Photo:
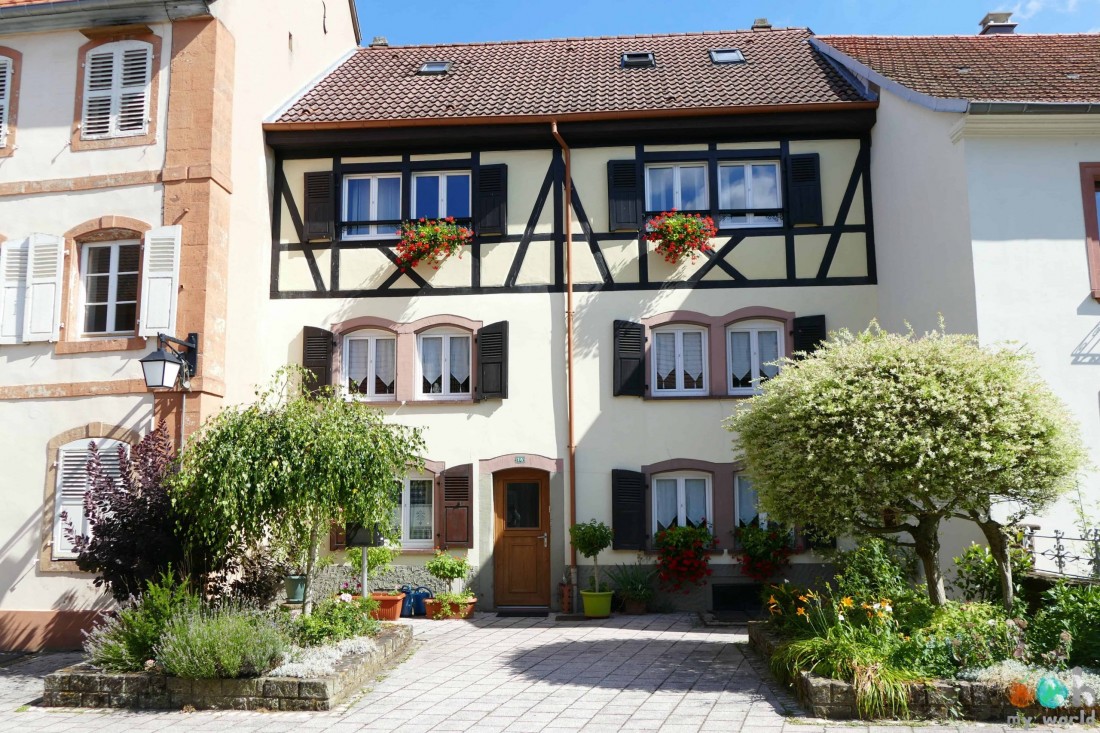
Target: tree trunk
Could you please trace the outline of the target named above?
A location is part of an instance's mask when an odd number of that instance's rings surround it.
[[[1014,604],[1014,581],[1012,569],[1009,541],[1002,525],[998,522],[991,519],[983,521],[976,518],[972,519],[982,531],[989,545],[992,556],[997,565],[999,573],[1002,593],[1002,604],[1006,611],[1011,612]]]
[[[308,615],[312,614],[313,604],[313,587],[315,570],[317,563],[319,548],[319,535],[316,523],[311,525],[309,539],[309,544],[306,569],[306,578],[304,594],[303,614]],[[366,561],[364,552],[364,562]]]
[[[593,561],[595,584],[595,591],[600,593],[600,576],[599,572],[598,559],[594,556]]]
[[[946,602],[944,581],[939,562],[939,553],[940,545],[938,533],[940,516],[924,516],[919,519],[917,528],[913,535],[916,554],[920,558],[925,576],[929,597],[932,604],[936,606],[943,606]]]

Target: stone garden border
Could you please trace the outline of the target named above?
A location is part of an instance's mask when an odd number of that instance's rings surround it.
[[[413,634],[410,625],[385,625],[378,636],[373,638],[374,648],[364,653],[345,656],[338,661],[334,675],[316,678],[264,677],[247,679],[189,680],[156,673],[111,673],[98,671],[86,662],[46,675],[42,705],[46,707],[177,709],[188,706],[198,709],[214,709],[304,711],[330,710],[377,675],[385,665],[402,655],[412,642]]]
[[[927,683],[916,683],[909,686],[909,703],[910,717],[918,719],[965,719],[979,721],[997,721],[1003,723],[1021,720],[1018,716],[1023,715],[1039,725],[1045,717],[1071,716],[1070,722],[1076,722],[1080,714],[1087,718],[1096,710],[1047,710],[1039,707],[1019,709],[1010,704],[1005,690],[994,684],[958,680],[934,680]],[[859,719],[852,683],[828,679],[808,672],[800,672],[794,683],[794,693],[801,706],[815,717],[833,719]],[[748,626],[749,645],[768,660],[782,641],[772,632],[767,621],[749,621]]]

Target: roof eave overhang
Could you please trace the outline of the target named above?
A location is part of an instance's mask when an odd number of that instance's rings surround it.
[[[56,2],[0,8],[0,34],[35,32],[112,25],[142,24],[186,19],[211,15],[209,5],[216,0],[60,0]]]
[[[687,118],[801,112],[822,112],[876,109],[878,101],[846,102],[694,108],[679,108],[527,115],[467,116],[462,117],[335,121],[327,122],[266,122],[262,127],[268,131],[315,131],[408,127],[436,127],[482,125],[509,125],[584,122],[611,122],[625,120]]]

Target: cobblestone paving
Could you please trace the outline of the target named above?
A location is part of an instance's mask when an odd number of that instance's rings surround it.
[[[976,724],[862,725],[831,723],[804,717],[787,694],[768,682],[758,659],[748,652],[743,631],[700,627],[693,616],[669,615],[615,618],[605,622],[555,623],[552,619],[502,618],[479,613],[472,622],[414,621],[417,646],[409,658],[340,710],[325,713],[199,712],[137,712],[39,708],[35,703],[42,693],[42,675],[75,662],[77,654],[46,654],[31,656],[0,670],[0,732],[189,731],[337,732],[373,731],[512,732],[598,731],[602,733],[660,731],[671,733],[706,731],[761,733],[889,733],[994,732],[1018,730],[1001,725]],[[1031,727],[1031,731],[1074,730],[1074,726]]]

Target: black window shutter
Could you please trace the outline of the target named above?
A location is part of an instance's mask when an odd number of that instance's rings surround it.
[[[475,224],[475,234],[479,236],[502,236],[507,234],[507,164],[493,164],[479,167],[478,186],[474,208]]]
[[[478,370],[477,395],[478,399],[506,399],[508,395],[508,321],[502,321],[482,327],[477,333],[477,348]]]
[[[787,173],[788,207],[791,225],[823,225],[820,172],[820,162],[818,153],[810,154],[798,154],[789,156]]]
[[[305,235],[307,241],[334,239],[334,228],[333,215],[335,210],[333,176],[331,172],[312,172],[304,174],[305,208]]]
[[[631,550],[645,550],[646,533],[645,518],[645,475],[639,472],[619,469],[612,469],[612,514],[613,536],[612,549]]]
[[[609,231],[638,231],[642,225],[641,192],[642,186],[637,176],[635,160],[612,160],[607,162],[609,209]]]
[[[815,351],[818,347],[827,337],[826,320],[824,315],[807,316],[797,317],[793,320],[793,345],[795,352],[804,352],[809,353]]]
[[[308,326],[304,327],[302,366],[314,375],[315,379],[311,387],[311,392],[316,394],[320,388],[330,386],[331,382],[334,334],[322,328]]]
[[[614,335],[613,359],[614,363],[613,392],[614,396],[644,396],[645,390],[644,347],[645,343],[643,324],[633,322],[616,320],[613,325]]]
[[[436,547],[442,549],[449,548],[470,548],[472,544],[472,464],[464,464],[444,470],[437,480],[436,504],[442,508],[437,512]]]

